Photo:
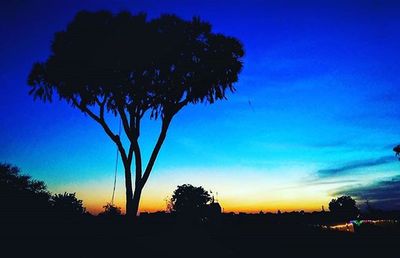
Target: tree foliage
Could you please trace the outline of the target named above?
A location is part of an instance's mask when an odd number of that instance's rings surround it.
[[[79,12],[65,31],[57,32],[52,45],[51,54],[47,61],[35,64],[29,77],[29,83],[32,87],[31,94],[46,101],[51,101],[54,94],[79,108],[85,108],[103,103],[98,98],[102,98],[107,109],[115,113],[122,109],[139,116],[150,109],[155,117],[159,114],[173,113],[186,103],[209,102],[225,98],[226,89],[234,90],[233,83],[237,81],[242,65],[240,59],[243,55],[242,45],[235,39],[211,32],[211,25],[196,18],[191,21],[185,21],[173,15],[164,15],[149,22],[144,14],[132,15],[126,12],[114,15],[109,12]]]
[[[77,199],[74,193],[68,193],[51,195],[43,181],[35,180],[28,175],[22,175],[19,168],[11,165],[10,164],[0,163],[0,201],[3,208],[1,209],[4,215],[20,216],[25,217],[39,216],[41,217],[50,215],[55,213],[57,216],[80,215],[84,214],[86,210],[83,206],[82,201]]]
[[[28,215],[32,215],[38,212],[48,211],[50,208],[49,202],[50,194],[47,190],[45,183],[42,181],[35,180],[27,175],[22,175],[19,168],[11,165],[10,164],[0,163],[0,201],[2,205],[2,212],[11,214]]]
[[[52,206],[56,212],[62,215],[69,216],[80,215],[85,214],[86,210],[83,206],[83,201],[76,198],[76,194],[74,193],[69,193],[65,192],[62,194],[56,194],[52,196],[51,201]]]
[[[34,64],[27,82],[31,86],[30,95],[43,101],[50,101],[55,97],[65,101],[95,120],[118,147],[125,169],[127,213],[136,214],[142,189],[146,182],[165,138],[170,123],[175,114],[188,104],[203,103],[213,103],[218,100],[226,99],[226,92],[235,90],[234,85],[242,68],[243,46],[237,39],[212,32],[210,24],[197,18],[187,21],[173,15],[165,15],[149,21],[144,14],[133,15],[125,11],[115,15],[109,12],[102,12],[79,12],[65,30],[56,33],[51,48],[51,53],[46,61]],[[143,166],[139,141],[141,120],[148,111],[152,119],[162,118],[161,130],[147,165]],[[126,150],[119,137],[111,129],[105,119],[106,111],[120,116],[125,133],[130,143]],[[131,165],[135,158],[135,190],[132,189],[131,176]]]
[[[352,219],[356,218],[359,213],[359,210],[356,205],[356,201],[352,198],[349,196],[342,196],[336,199],[332,199],[330,203],[329,204],[329,210],[333,213],[340,217],[348,219]]]
[[[204,212],[207,205],[212,199],[209,193],[201,187],[196,187],[189,184],[186,184],[178,186],[177,187],[172,196],[171,199],[172,212],[180,214],[187,215],[200,214]]]
[[[99,216],[110,217],[120,216],[122,214],[121,212],[121,208],[116,206],[116,205],[109,203],[107,203],[104,207],[103,205],[104,211],[98,214]]]

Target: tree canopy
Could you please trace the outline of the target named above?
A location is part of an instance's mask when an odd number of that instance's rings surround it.
[[[125,177],[127,214],[137,214],[141,192],[149,176],[164,140],[172,118],[186,105],[200,103],[213,103],[218,100],[226,99],[226,92],[235,90],[234,85],[242,68],[243,45],[235,38],[212,32],[210,24],[197,17],[187,21],[173,15],[166,15],[150,20],[143,14],[132,15],[129,11],[113,14],[107,11],[97,12],[83,12],[78,13],[65,30],[56,33],[51,46],[51,53],[46,61],[34,64],[28,79],[31,96],[46,102],[58,98],[77,108],[101,125],[105,132],[118,147],[125,169]],[[160,133],[147,164],[143,167],[141,149],[139,143],[141,120],[147,112],[154,119],[161,118],[162,122]],[[119,136],[113,132],[105,118],[105,111],[120,116],[124,131],[130,143],[125,149]],[[135,189],[133,190],[131,179],[131,163],[135,159]]]
[[[356,205],[356,201],[352,198],[349,196],[342,196],[336,199],[332,199],[330,203],[329,204],[329,210],[339,216],[343,218],[350,219],[355,219],[359,213],[359,210]]]
[[[189,184],[185,184],[176,187],[178,188],[173,192],[171,199],[172,212],[185,215],[190,215],[199,214],[203,213],[207,205],[212,199],[209,193],[201,187],[196,187]]]
[[[241,58],[244,54],[241,43],[235,39],[211,32],[211,25],[196,18],[190,21],[183,20],[173,15],[165,15],[153,20],[147,20],[144,14],[132,15],[126,11],[115,15],[106,11],[93,13],[80,11],[64,31],[56,33],[51,49],[51,54],[47,61],[34,64],[28,81],[32,88],[30,92],[33,96],[49,102],[55,95],[77,107],[84,110],[90,106],[103,105],[110,111],[117,114],[122,108],[135,115],[140,116],[149,109],[155,117],[175,112],[188,103],[209,102],[225,98],[226,89],[234,90],[233,83],[237,81],[242,65]]]

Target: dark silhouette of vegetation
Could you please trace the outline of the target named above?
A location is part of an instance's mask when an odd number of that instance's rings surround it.
[[[109,203],[107,203],[104,207],[103,205],[104,211],[99,213],[98,215],[104,217],[114,217],[122,215],[121,210],[121,208],[116,206],[116,205]]]
[[[46,187],[44,182],[32,179],[29,175],[21,175],[19,168],[9,164],[1,163],[0,166],[0,202],[2,207],[1,212],[4,215],[18,215],[29,214],[30,216],[39,215],[50,209],[49,201],[51,196]]]
[[[345,220],[356,219],[360,212],[356,205],[356,201],[352,198],[349,196],[342,196],[336,199],[332,199],[330,203],[329,204],[329,210],[333,213],[339,218]]]
[[[135,254],[143,254],[147,257],[177,257],[190,255],[194,257],[241,257],[254,256],[264,251],[267,244],[268,249],[281,252],[292,245],[298,254],[300,246],[307,247],[312,243],[312,249],[330,250],[333,245],[343,248],[353,247],[358,255],[368,253],[369,247],[379,247],[380,252],[394,245],[388,245],[388,241],[398,242],[400,211],[367,211],[362,219],[367,221],[357,220],[353,225],[355,237],[350,236],[348,220],[342,220],[340,212],[344,207],[355,208],[355,202],[348,196],[341,197],[331,202],[331,212],[322,211],[318,212],[280,212],[276,213],[262,212],[256,214],[240,213],[220,213],[216,216],[211,216],[213,208],[218,208],[210,194],[201,187],[186,185],[178,186],[171,201],[176,211],[169,213],[165,212],[143,213],[134,222],[124,219],[119,208],[109,203],[104,206],[104,211],[97,216],[80,216],[84,209],[81,201],[76,198],[75,194],[64,193],[51,196],[46,189],[43,182],[33,180],[28,176],[20,175],[19,168],[6,164],[0,164],[0,196],[2,203],[1,216],[11,208],[26,205],[21,210],[13,210],[12,216],[0,217],[1,239],[3,253],[9,245],[8,241],[16,244],[20,247],[22,242],[25,247],[12,250],[13,257],[17,257],[26,250],[28,257],[43,257],[44,253],[40,247],[45,243],[59,249],[63,253],[51,253],[52,257],[56,255],[70,257],[76,256],[76,248],[71,248],[71,241],[81,243],[79,251],[80,256],[111,257],[135,250]],[[35,206],[28,203],[37,204],[36,198],[46,195],[43,205]],[[342,232],[329,229],[330,225],[342,224]],[[367,222],[371,219],[388,220],[381,225]],[[34,216],[27,210],[35,208],[41,216]],[[28,243],[33,243],[37,248],[25,248]],[[189,220],[181,214],[194,214]],[[14,206],[8,206],[12,201],[19,202]],[[308,257],[309,249],[302,256]],[[369,237],[377,233],[379,237]],[[107,248],[112,245],[119,248]],[[70,216],[71,212],[78,216]],[[195,223],[179,223],[183,221]],[[204,245],[208,248],[198,248]],[[192,255],[194,249],[196,253]]]
[[[12,219],[16,217],[26,218],[41,217],[44,219],[49,219],[49,217],[55,215],[58,217],[67,217],[81,215],[85,214],[86,210],[83,206],[82,200],[78,200],[75,195],[75,193],[68,193],[52,195],[47,189],[46,185],[43,181],[35,180],[27,175],[22,175],[19,168],[9,164],[1,163],[0,166],[0,202],[2,205],[3,209],[1,209],[0,215],[6,216]]]
[[[210,201],[211,201],[211,197],[209,193],[201,187],[196,187],[189,184],[185,184],[176,187],[178,188],[173,192],[172,198],[171,196],[172,211],[178,214],[182,214],[186,215],[193,214],[198,214],[202,212]]]
[[[51,199],[51,203],[55,211],[56,212],[64,216],[70,216],[83,215],[86,211],[86,210],[83,206],[83,201],[76,198],[75,193],[66,193],[66,192],[63,194],[57,194],[53,195]]]
[[[98,123],[119,149],[125,170],[126,204],[127,215],[135,216],[138,210],[140,198],[143,188],[148,179],[165,138],[172,119],[187,104],[210,103],[225,99],[227,90],[234,92],[234,85],[242,68],[243,46],[237,39],[212,32],[210,24],[197,18],[187,21],[173,15],[164,15],[152,20],[147,20],[144,14],[133,15],[126,11],[113,16],[111,12],[79,12],[65,30],[56,33],[51,48],[51,54],[45,62],[34,63],[28,82],[31,87],[30,94],[43,101],[50,101],[55,97],[65,101],[73,107],[78,109]],[[152,119],[161,119],[161,129],[147,165],[143,166],[141,149],[139,143],[141,121],[147,112]],[[105,118],[106,111],[119,116],[122,121],[124,131],[129,142],[125,149],[120,138],[110,127]],[[134,159],[135,163],[134,190],[132,184],[131,165]]]
[[[395,154],[399,159],[400,161],[400,145],[396,145],[393,149],[393,150],[395,153]]]

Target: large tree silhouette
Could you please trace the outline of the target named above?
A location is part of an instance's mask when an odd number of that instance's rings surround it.
[[[186,105],[206,102],[213,103],[218,100],[226,99],[226,90],[234,91],[234,86],[242,67],[243,48],[240,42],[234,38],[211,32],[211,25],[196,18],[186,21],[172,15],[165,15],[152,20],[147,20],[144,14],[133,15],[127,12],[123,12],[116,15],[106,11],[94,13],[79,12],[65,30],[56,33],[51,48],[51,54],[45,62],[35,63],[29,76],[28,82],[31,87],[30,94],[43,101],[51,101],[55,96],[86,114],[100,125],[118,148],[125,168],[126,206],[127,215],[137,215],[142,190],[150,174],[166,135],[172,119]],[[141,121],[146,113],[150,114],[151,119],[161,119],[161,129],[147,164],[142,164],[142,155],[139,143]],[[129,142],[128,146],[123,145],[120,138],[110,127],[105,118],[106,111],[122,119],[123,128]],[[133,160],[135,165],[134,189],[132,185],[131,168]]]

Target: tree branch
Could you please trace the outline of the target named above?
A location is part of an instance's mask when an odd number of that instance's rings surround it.
[[[176,109],[174,113],[176,113],[186,105],[189,103],[189,99],[185,98],[187,99],[185,99],[177,104],[177,105]]]
[[[132,129],[129,125],[128,119],[125,112],[124,108],[118,106],[118,111],[120,115],[124,129],[125,132],[129,140],[132,141],[133,137],[132,133]]]
[[[142,178],[140,181],[140,187],[144,186],[148,179],[155,162],[156,159],[163,143],[166,137],[166,134],[169,126],[172,119],[172,115],[168,115],[163,118],[161,131],[159,135],[158,139],[150,157],[149,161],[147,165]]]
[[[142,177],[142,160],[140,147],[138,141],[140,134],[140,119],[141,119],[138,106],[134,106],[133,110],[128,110],[128,111],[130,115],[130,128],[132,132],[131,146],[133,151],[135,155],[135,186],[138,186]]]
[[[128,110],[128,111],[130,115],[129,126],[132,133],[132,138],[136,139],[137,140],[139,138],[140,134],[140,119],[142,118],[140,113],[140,109],[136,106],[130,110]]]
[[[135,186],[138,186],[142,177],[142,160],[140,147],[137,140],[135,140],[132,144],[134,150],[135,158]]]
[[[80,103],[74,98],[72,98],[73,104],[77,107],[83,112],[87,114],[94,120],[101,125],[103,129],[106,133],[115,143],[120,151],[123,162],[127,162],[128,160],[125,150],[118,135],[115,135],[111,130],[105,121],[104,116],[104,112],[105,102],[104,100],[100,106],[99,105],[100,111],[100,115],[98,116],[92,112],[89,108],[81,103]]]

